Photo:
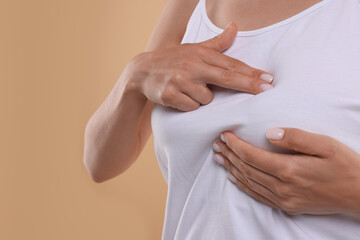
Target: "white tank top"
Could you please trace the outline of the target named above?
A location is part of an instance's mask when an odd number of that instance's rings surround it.
[[[227,170],[215,162],[212,143],[218,139],[221,131],[230,130],[244,140],[257,147],[274,152],[293,153],[270,143],[265,136],[266,129],[273,127],[293,127],[333,137],[360,153],[360,0],[324,0],[285,20],[260,29],[248,31],[238,31],[232,46],[222,53],[235,58],[257,68],[274,74],[273,89],[257,95],[210,85],[214,95],[213,101],[207,105],[200,106],[197,110],[186,112],[156,104],[151,115],[151,123],[154,136],[154,147],[161,171],[168,185],[168,192],[162,240],[231,240],[235,239],[254,240],[360,240],[360,217],[344,214],[336,214],[319,216],[311,215],[301,215],[291,216],[257,201],[245,193],[227,178]],[[200,0],[193,12],[189,20],[182,43],[196,43],[212,38],[223,31],[209,20],[205,7],[205,0]]]

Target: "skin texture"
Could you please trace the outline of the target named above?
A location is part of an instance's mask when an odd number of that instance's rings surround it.
[[[216,65],[215,61],[224,62],[224,57],[219,54],[224,46],[231,43],[237,30],[251,30],[263,27],[285,19],[320,1],[276,0],[272,1],[256,0],[234,0],[223,2],[216,0],[207,0],[207,14],[214,24],[224,29],[230,20],[236,22],[225,38],[218,37],[207,42],[199,51],[189,44],[181,48],[177,48],[185,31],[186,24],[197,2],[193,0],[168,0],[151,36],[145,52],[134,57],[124,70],[111,92],[90,119],[86,127],[85,136],[84,163],[94,182],[102,182],[118,175],[126,170],[136,160],[151,134],[150,115],[155,101],[184,110],[195,109],[200,104],[207,104],[213,97],[205,88],[204,82],[198,82],[196,86],[203,93],[198,96],[181,88],[177,81],[186,80],[190,87],[190,76],[184,73],[191,72],[198,74],[206,70],[188,68],[191,62],[199,64],[201,60],[208,65]],[[300,155],[284,156],[256,149],[230,133],[225,133],[227,144],[219,143],[226,168],[236,176],[236,184],[251,196],[273,207],[282,209],[290,214],[327,214],[336,212],[359,213],[359,188],[359,155],[341,143],[324,136],[308,135],[308,142],[301,141],[305,133],[299,130],[286,129],[285,141],[271,142],[300,151],[309,147],[311,154],[304,152]],[[247,91],[257,94],[260,81],[258,78],[260,70],[256,71],[237,61],[227,59],[227,65],[217,66],[231,71],[223,72],[218,83],[231,85],[236,88],[244,90],[247,82]],[[277,165],[289,170],[285,176],[278,172],[273,172],[269,169],[261,171],[254,167],[254,163],[264,167],[269,156],[273,161],[278,158]],[[200,54],[209,53],[210,48],[214,57],[217,51],[217,57],[210,59],[185,57],[193,50]],[[152,62],[159,68],[168,72],[137,71],[145,66],[149,69]],[[181,65],[167,65],[177,56],[182,55],[187,61],[180,61]],[[317,156],[315,150],[320,146],[330,146]],[[155,82],[155,78],[143,78],[156,74],[160,82]],[[308,172],[310,161],[317,163],[311,166],[312,172]],[[151,90],[150,81],[158,87]],[[183,98],[171,102],[173,96]],[[253,81],[245,80],[244,76],[252,77]],[[337,176],[331,180],[333,184],[329,184],[330,176]],[[141,82],[140,79],[148,79],[150,82]],[[291,159],[291,161],[284,161],[284,157]],[[319,190],[313,186],[323,186]],[[237,82],[244,81],[242,86]],[[244,71],[240,78],[240,71]],[[237,75],[239,81],[235,81]],[[169,60],[160,61],[164,58]]]
[[[306,9],[321,1],[319,0],[308,0],[304,1],[294,0],[231,0],[224,1],[218,0],[206,0],[206,8],[209,19],[217,26],[224,29],[228,22],[233,21],[237,24],[239,30],[243,31],[247,31],[262,28],[288,18]]]
[[[126,66],[109,94],[99,108],[93,113],[86,126],[84,140],[84,151],[83,162],[92,180],[98,183],[108,180],[124,172],[137,159],[145,145],[151,134],[150,114],[153,107],[154,103],[141,96],[130,88],[129,82],[135,75]],[[166,0],[165,4],[155,26],[145,50],[146,52],[155,51],[160,49],[179,45],[185,32],[186,26],[191,14],[197,3],[197,0]]]
[[[138,76],[135,81],[136,89],[150,100],[157,103],[184,111],[192,111],[197,109],[201,105],[205,105],[211,102],[213,98],[213,94],[207,85],[211,84],[231,89],[257,94],[262,92],[261,85],[269,83],[261,79],[262,74],[269,74],[261,70],[256,69],[234,58],[225,55],[221,53],[232,44],[236,31],[236,25],[231,23],[226,30],[216,37],[200,43],[187,43],[175,47],[163,49],[155,52],[140,54],[133,62],[135,71]]]
[[[235,60],[229,61],[220,61],[224,59],[219,53],[215,58],[215,51],[232,42],[239,27],[234,24],[224,38],[217,37],[209,41],[213,47],[212,59],[205,59],[203,53],[209,53],[209,49],[195,50],[201,57],[190,59],[186,53],[192,50],[188,45],[181,48],[174,48],[180,44],[185,31],[187,23],[196,5],[199,0],[167,0],[148,42],[145,52],[134,57],[125,68],[109,94],[103,102],[90,118],[86,126],[84,140],[84,153],[83,162],[92,179],[96,182],[102,182],[112,178],[122,173],[132,165],[141,153],[152,132],[150,116],[156,99],[157,103],[164,104],[183,110],[195,109],[200,104],[205,104],[212,99],[212,94],[206,87],[204,82],[191,83],[195,76],[199,77],[201,73],[212,72],[215,77],[214,67],[219,67],[226,70],[219,74],[219,81],[227,82],[227,86],[256,94],[259,90],[258,71],[253,71],[255,75],[250,74],[245,64]],[[220,5],[226,8],[211,7],[212,3],[220,4],[218,0],[208,0],[210,11],[217,16],[225,16],[230,17],[219,24],[224,28],[232,20],[237,23],[241,23],[240,29],[266,24],[279,20],[272,17],[277,16],[285,17],[281,13],[292,14],[294,10],[303,9],[312,1],[304,1],[287,0],[273,0],[270,5],[264,0],[254,0],[250,1],[240,0],[226,1]],[[190,93],[194,89],[199,90],[200,96]],[[190,63],[197,63],[198,69],[191,68]],[[153,64],[158,70],[143,71],[150,68]],[[213,71],[203,70],[205,63],[209,70],[211,64]],[[159,88],[151,88],[150,82]],[[239,9],[244,11],[240,14],[235,12]],[[232,18],[235,16],[244,16],[244,18]],[[176,98],[176,101],[171,101],[172,97]],[[212,9],[218,9],[222,11],[213,11]],[[179,61],[179,56],[185,57]],[[207,80],[211,80],[208,73]],[[219,26],[217,18],[215,23]],[[154,76],[159,80],[157,83]],[[254,82],[249,79],[256,79]]]
[[[220,34],[203,42],[170,45],[167,35],[159,35],[165,37],[163,47],[157,44],[151,44],[147,51],[139,54],[132,58],[125,68],[109,95],[88,121],[85,132],[84,157],[84,163],[90,175],[95,182],[102,182],[120,174],[129,168],[138,157],[151,133],[151,113],[154,103],[172,107],[184,111],[194,111],[201,105],[209,104],[213,98],[213,94],[207,85],[211,84],[240,91],[257,94],[272,87],[270,83],[273,78],[262,79],[265,75],[269,77],[270,73],[254,68],[239,60],[221,53],[230,47],[236,36],[237,28],[236,24],[232,23]],[[164,22],[171,20],[179,21],[171,18],[160,19]],[[159,28],[158,33],[166,34]],[[173,31],[174,38],[178,35]],[[168,17],[168,12],[163,14]],[[264,85],[269,87],[263,89]]]
[[[290,154],[276,153],[257,148],[242,140],[230,131],[222,132],[222,140],[215,143],[213,148],[225,161],[216,160],[230,172],[229,179],[235,183],[242,190],[257,200],[292,215],[304,214],[323,215],[335,213],[346,213],[360,216],[360,155],[349,147],[337,140],[329,136],[309,132],[296,128],[280,128],[286,131],[274,134],[283,138],[275,140],[270,135],[280,129],[274,128],[267,131],[266,136],[271,143],[280,147],[296,151],[299,154]]]
[[[240,189],[256,199],[274,208],[278,208],[291,215],[306,214],[322,215],[341,212],[360,215],[360,155],[340,142],[327,136],[310,133],[300,129],[284,128],[286,132],[283,140],[269,140],[272,144],[297,151],[302,154],[293,155],[272,153],[255,147],[243,141],[238,137],[230,132],[225,132],[227,143],[219,142],[220,154],[224,159],[224,166],[232,175],[228,178],[234,181]],[[222,2],[217,0],[206,0],[206,7],[208,16],[215,25],[221,28],[231,19],[238,23],[239,29],[245,31],[261,28],[283,20],[321,1],[315,0],[304,1],[290,0],[276,0],[272,1],[256,0],[231,0]],[[273,164],[268,165],[269,161]]]

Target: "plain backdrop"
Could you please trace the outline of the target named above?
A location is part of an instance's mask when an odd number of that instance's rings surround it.
[[[165,2],[157,0],[0,0],[0,161],[0,240],[65,240],[160,239],[164,217],[167,187],[159,169],[155,155],[152,136],[137,162],[122,175],[102,183],[96,183],[91,180],[83,164],[83,148],[85,124],[108,94],[129,60],[137,54],[144,51],[154,26]]]

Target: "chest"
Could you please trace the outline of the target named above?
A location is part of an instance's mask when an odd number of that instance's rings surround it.
[[[304,10],[321,1],[317,0],[297,1],[299,0],[275,0],[271,1],[265,0],[252,1],[238,0],[230,0],[226,1],[216,0],[204,0],[206,7],[206,12],[210,20],[217,26],[224,29],[230,21],[234,21],[237,25],[240,31],[247,31],[262,28],[284,20]]]
[[[308,131],[332,136],[352,148],[360,152],[360,43],[360,14],[354,12],[343,17],[326,14],[318,14],[317,18],[310,16],[292,24],[252,37],[237,37],[231,47],[222,53],[238,59],[252,66],[269,72],[274,75],[273,89],[256,95],[215,86],[210,86],[214,96],[213,101],[194,111],[186,112],[156,104],[153,109],[151,121],[156,145],[155,149],[161,168],[166,175],[167,171],[172,171],[173,175],[190,181],[189,175],[195,176],[212,150],[212,144],[222,131],[229,130],[233,132],[245,141],[257,147],[276,152],[291,152],[270,144],[265,137],[266,129],[273,127],[295,127]],[[197,32],[195,42],[212,34],[200,26],[201,34]],[[188,39],[194,36],[187,34]]]

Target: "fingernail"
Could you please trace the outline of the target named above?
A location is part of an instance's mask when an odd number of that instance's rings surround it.
[[[226,139],[224,135],[225,134],[220,134],[220,137],[222,141],[226,143]]]
[[[270,83],[272,82],[274,78],[271,74],[264,73],[260,75],[260,77],[261,79]]]
[[[234,183],[238,182],[237,181],[237,180],[231,173],[228,175],[228,179]]]
[[[282,139],[284,134],[285,130],[284,130],[280,128],[271,128],[267,130],[266,135],[267,138],[275,140],[278,140]]]
[[[215,154],[214,157],[215,160],[218,164],[223,165],[224,165],[225,162],[223,156],[222,158],[219,154]]]
[[[221,152],[221,150],[219,146],[215,141],[213,144],[213,147],[214,151],[219,152]]]
[[[261,83],[260,88],[263,92],[269,90],[273,88],[273,86],[269,84],[262,84]]]

